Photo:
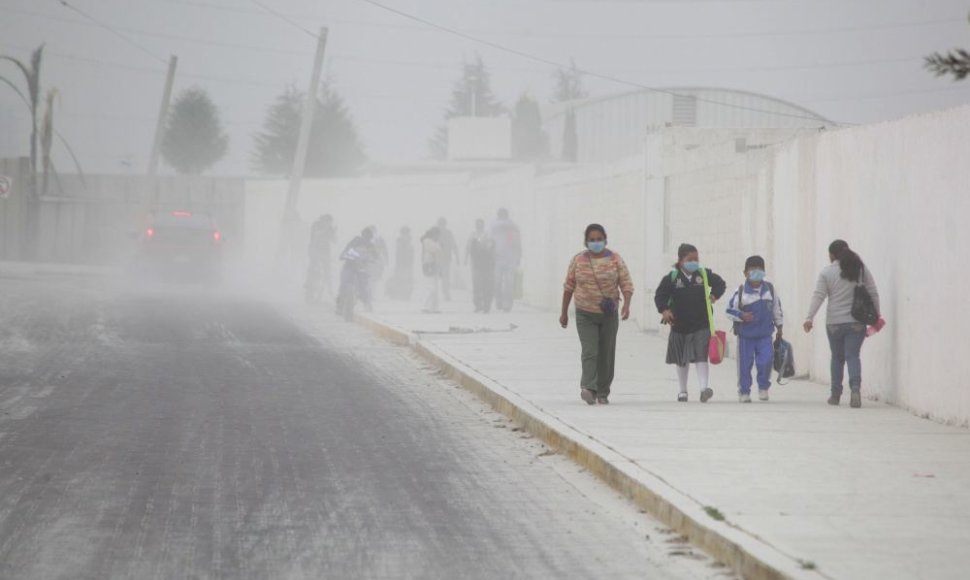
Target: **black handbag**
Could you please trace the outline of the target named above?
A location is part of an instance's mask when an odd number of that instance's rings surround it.
[[[618,305],[617,301],[609,297],[604,293],[596,275],[591,254],[587,251],[587,256],[593,276],[594,280],[601,295],[600,307],[602,312],[607,315],[611,315],[616,313],[618,309]]]
[[[859,281],[855,287],[851,314],[855,320],[867,325],[874,325],[879,319],[880,315],[876,308],[873,300],[863,282],[865,275],[864,269],[860,269],[860,276]]]

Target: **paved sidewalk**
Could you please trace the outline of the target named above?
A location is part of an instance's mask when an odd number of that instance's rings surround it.
[[[471,314],[470,301],[458,293],[442,314],[422,314],[418,305],[387,302],[379,304],[372,320],[402,331],[467,372],[480,377],[508,398],[596,453],[665,501],[654,508],[675,525],[693,517],[700,525],[680,527],[702,546],[713,537],[731,539],[735,548],[765,564],[771,575],[841,578],[967,578],[965,549],[970,543],[970,431],[929,422],[885,404],[865,401],[863,409],[849,409],[846,395],[840,408],[826,405],[827,387],[804,381],[773,387],[771,402],[737,403],[733,360],[712,368],[713,401],[699,404],[695,375],[690,375],[691,402],[676,403],[677,385],[674,370],[663,363],[666,342],[657,336],[638,332],[632,322],[621,325],[616,377],[610,406],[588,406],[579,399],[579,343],[572,318],[568,331],[558,327],[557,314],[519,307],[511,313]]]

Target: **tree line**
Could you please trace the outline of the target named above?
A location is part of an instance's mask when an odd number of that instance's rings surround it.
[[[471,61],[464,64],[459,78],[454,84],[449,105],[444,114],[445,123],[437,127],[428,145],[431,158],[446,159],[448,147],[447,119],[463,116],[493,117],[509,115],[512,122],[512,153],[515,160],[532,162],[549,156],[549,140],[543,129],[539,100],[524,92],[510,109],[495,96],[491,86],[491,75],[480,55]],[[223,128],[218,108],[204,89],[196,87],[182,92],[175,100],[168,115],[161,145],[161,154],[166,163],[181,174],[199,174],[210,168],[228,153],[228,138]],[[308,178],[353,176],[367,160],[364,146],[350,110],[333,85],[324,82],[318,91],[308,147],[305,174]],[[292,166],[297,144],[305,94],[293,86],[287,86],[268,108],[261,128],[254,136],[250,162],[254,171],[264,175],[287,176]],[[556,71],[555,88],[551,98],[552,102],[566,102],[588,97],[581,73],[573,64],[570,68]],[[569,135],[563,157],[570,161]],[[567,117],[567,134],[570,125]]]

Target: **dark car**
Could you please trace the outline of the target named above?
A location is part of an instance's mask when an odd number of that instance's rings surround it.
[[[203,281],[215,281],[221,277],[222,255],[222,235],[211,215],[205,213],[177,210],[169,212],[156,212],[151,214],[149,225],[142,233],[139,264],[150,273],[169,279]]]

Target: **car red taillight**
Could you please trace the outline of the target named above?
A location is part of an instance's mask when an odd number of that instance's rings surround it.
[[[148,227],[145,231],[145,236],[150,239],[154,237],[155,233],[155,229]]]
[[[217,243],[221,241],[222,237],[221,233],[218,231],[214,231],[212,235],[213,239],[213,241]]]

